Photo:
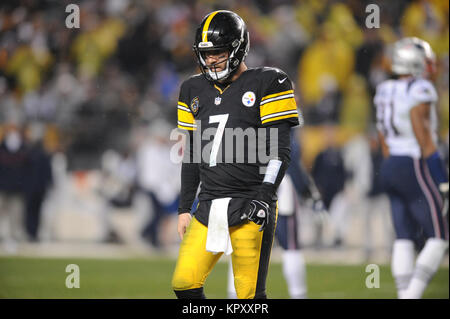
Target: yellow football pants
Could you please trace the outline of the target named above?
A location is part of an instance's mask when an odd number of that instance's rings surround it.
[[[271,219],[267,227],[261,232],[258,231],[260,226],[252,222],[247,222],[243,224],[229,228],[232,246],[233,247],[232,260],[234,279],[237,297],[241,299],[260,298],[265,298],[265,284],[273,241],[276,224],[278,209],[276,209],[276,215],[270,214]],[[200,223],[194,216],[185,234],[182,242],[180,246],[179,255],[172,281],[173,290],[178,291],[201,288],[212,269],[223,253],[214,254],[206,250],[207,227]]]

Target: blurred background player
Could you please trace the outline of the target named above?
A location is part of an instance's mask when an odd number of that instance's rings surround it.
[[[337,137],[337,129],[335,125],[327,124],[324,133],[325,147],[319,153],[314,160],[311,172],[313,178],[322,197],[325,207],[330,214],[330,220],[334,228],[333,239],[333,246],[339,246],[342,244],[344,235],[349,223],[348,218],[349,205],[344,191],[346,182],[348,180],[349,174],[345,166],[342,147],[338,144]],[[322,223],[317,223],[317,232],[315,244],[318,249],[323,246],[322,237],[323,227]]]
[[[53,183],[53,177],[51,163],[51,155],[46,150],[43,144],[43,139],[45,131],[45,127],[40,123],[30,123],[28,130],[28,162],[26,174],[27,181],[24,185],[25,203],[25,207],[24,224],[28,240],[35,242],[39,240],[39,231],[41,223],[41,216],[43,204]]]
[[[393,221],[397,237],[394,243],[392,255],[392,272],[396,282],[399,298],[420,298],[434,274],[437,270],[448,247],[448,222],[446,216],[443,216],[443,198],[439,191],[439,185],[448,183],[448,178],[437,147],[437,132],[436,103],[439,98],[431,80],[436,70],[434,52],[427,42],[417,38],[412,37],[401,39],[394,44],[392,55],[392,71],[396,78],[382,82],[377,88],[374,100],[376,107],[378,132],[381,142],[384,146],[384,154],[386,158],[382,165],[381,172],[384,186],[390,198]],[[427,241],[415,260],[414,251],[414,241],[421,232]]]
[[[281,257],[282,261],[283,274],[288,288],[289,294],[292,299],[307,299],[306,265],[300,242],[299,229],[299,216],[301,208],[301,204],[310,206],[315,213],[320,214],[324,213],[325,208],[320,195],[312,179],[306,171],[301,162],[301,149],[297,139],[297,129],[291,129],[291,163],[282,181],[278,190],[278,218],[275,235],[279,244],[282,249]],[[233,278],[233,270],[230,262],[228,272],[228,295],[230,299],[235,299],[236,295]]]
[[[28,152],[22,128],[18,125],[14,123],[9,123],[6,127],[4,136],[0,143],[0,234],[4,248],[8,253],[15,252],[18,241],[23,241],[25,237],[25,233],[23,225],[24,215],[23,211],[25,206],[25,190],[29,161]]]
[[[153,122],[149,134],[142,139],[142,142],[137,151],[137,168],[138,174],[137,179],[141,190],[149,199],[150,203],[151,217],[143,228],[141,233],[143,238],[149,242],[156,249],[164,248],[165,244],[160,242],[164,233],[170,233],[168,230],[170,226],[164,227],[170,216],[176,216],[179,201],[180,183],[179,176],[181,169],[181,165],[177,164],[170,160],[171,143],[169,139],[171,127],[166,121],[160,120]]]

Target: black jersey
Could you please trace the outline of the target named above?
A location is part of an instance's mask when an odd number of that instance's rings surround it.
[[[194,144],[196,140],[202,148],[197,148],[196,157],[199,164],[201,187],[199,195],[200,201],[226,197],[239,198],[251,198],[255,195],[256,187],[262,183],[265,174],[260,168],[268,164],[261,159],[261,147],[261,134],[274,124],[284,122],[292,126],[299,125],[299,117],[291,81],[283,71],[273,68],[264,67],[245,70],[237,80],[227,86],[221,87],[209,81],[202,75],[195,75],[182,83],[178,105],[178,128],[194,131]],[[270,150],[266,150],[265,155],[269,154]]]

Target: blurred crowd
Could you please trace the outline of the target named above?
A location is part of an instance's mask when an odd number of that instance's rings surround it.
[[[130,189],[142,189],[148,194],[156,212],[174,210],[177,190],[177,167],[168,165],[161,158],[170,154],[169,134],[176,122],[176,105],[180,83],[190,75],[198,72],[192,49],[195,28],[206,14],[216,9],[230,9],[241,15],[249,27],[251,48],[246,62],[249,67],[272,66],[283,68],[294,82],[299,105],[304,116],[308,140],[323,142],[302,145],[311,170],[317,154],[328,147],[322,140],[323,128],[332,126],[346,137],[361,133],[369,144],[374,121],[372,99],[376,85],[389,77],[389,45],[402,36],[417,36],[430,42],[437,55],[438,73],[435,81],[440,97],[438,108],[441,134],[448,139],[449,61],[449,3],[445,0],[392,1],[326,0],[221,0],[98,0],[62,0],[2,0],[0,6],[0,149],[0,165],[15,165],[19,163],[29,170],[37,161],[33,152],[40,152],[38,157],[48,159],[53,154],[65,154],[68,172],[99,170],[108,176],[115,156],[104,156],[114,152],[122,165],[131,159],[134,164],[121,175]],[[80,28],[67,28],[66,23],[66,6],[72,3],[78,4],[80,9]],[[380,6],[380,28],[365,27],[367,15],[366,6],[372,2]],[[30,174],[24,173],[23,178],[16,179],[20,185],[13,191],[7,189],[4,175],[0,174],[0,194],[8,192],[23,192]],[[41,201],[52,180],[50,172],[36,183]],[[153,244],[158,245],[154,233],[155,225],[150,223],[142,232],[150,237]],[[23,162],[5,159],[12,155],[24,158]],[[116,193],[107,199],[120,206]],[[174,178],[165,178],[164,171]],[[35,239],[35,230],[28,235]]]

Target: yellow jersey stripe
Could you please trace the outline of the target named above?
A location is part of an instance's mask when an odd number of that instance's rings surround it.
[[[202,32],[202,42],[208,42],[207,35],[207,34],[211,21],[213,18],[217,13],[222,11],[221,9],[210,14],[205,22]]]
[[[184,110],[178,109],[178,121],[185,122],[185,123],[194,124],[194,117],[191,113]]]
[[[267,103],[261,106],[260,107],[260,114],[261,118],[265,116],[277,113],[287,111],[294,110],[298,109],[294,98],[289,98],[287,99],[279,100]]]
[[[178,105],[185,106],[183,107],[189,108],[188,105],[180,101],[178,101]]]
[[[183,126],[179,124],[178,123],[178,128],[186,130],[191,130],[193,131],[197,129],[193,127],[191,127]]]
[[[285,91],[269,95],[265,96],[260,100],[263,101],[267,99],[277,97],[282,95],[291,94],[295,91],[292,90],[289,90]]]
[[[270,118],[263,121],[262,120],[262,124],[264,124],[270,122],[279,120],[289,118],[298,117],[298,114],[296,113],[292,114],[290,114],[277,117]]]
[[[261,116],[261,121],[264,121],[268,119],[276,117],[281,116],[292,114],[296,114],[299,112],[296,109],[294,110],[286,111],[275,113],[262,117]]]

